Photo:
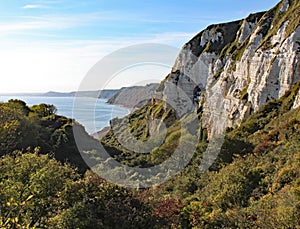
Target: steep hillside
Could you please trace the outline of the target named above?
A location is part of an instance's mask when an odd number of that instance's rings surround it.
[[[108,103],[111,104],[121,105],[125,107],[132,108],[139,108],[143,106],[144,105],[149,104],[150,100],[148,99],[152,97],[156,90],[158,86],[158,84],[149,84],[145,86],[140,86],[126,87],[122,88],[114,95],[108,100]]]
[[[300,2],[295,0],[284,0],[268,12],[254,14],[240,21],[216,25],[212,25],[197,35],[183,47],[171,72],[163,83],[163,95],[166,100],[176,97],[176,88],[168,89],[169,85],[175,85],[183,90],[190,99],[194,102],[195,108],[201,108],[202,114],[202,127],[207,129],[209,137],[219,134],[227,127],[232,127],[236,124],[240,124],[248,115],[258,110],[260,106],[270,100],[279,98],[300,79],[299,55],[300,49],[300,29],[299,25],[300,11]]]
[[[251,115],[238,127],[232,128],[227,128],[223,144],[217,157],[210,169],[204,172],[199,169],[207,146],[206,135],[202,128],[198,146],[189,164],[176,176],[165,183],[143,191],[139,195],[144,201],[154,205],[154,213],[166,223],[160,228],[277,228],[299,228],[300,193],[300,108],[295,108],[295,102],[299,96],[300,82],[298,82],[278,100],[270,100]],[[148,114],[153,114],[157,117],[161,116],[164,121],[170,124],[167,129],[165,140],[162,145],[147,154],[136,153],[127,149],[116,138],[114,133],[122,132],[124,120],[115,120],[115,132],[110,132],[102,141],[113,157],[123,163],[131,166],[148,167],[161,163],[171,155],[179,144],[178,140],[183,135],[189,138],[193,137],[185,130],[181,132],[180,123],[183,119],[175,121],[171,111],[170,115],[165,115],[163,105],[157,104],[153,106],[146,106],[142,109],[135,112],[130,116],[133,136],[139,139],[147,139],[147,135],[144,131]],[[155,180],[160,177],[151,177]]]
[[[296,0],[283,0],[270,11],[251,15],[243,20],[210,26],[196,36],[183,47],[171,72],[159,86],[151,101],[124,118],[111,120],[111,128],[107,135],[101,139],[101,144],[87,135],[82,126],[66,118],[55,115],[53,106],[43,104],[31,107],[20,101],[12,101],[0,104],[0,207],[0,226],[13,228],[30,226],[54,228],[206,228],[300,228],[300,69],[299,64],[300,26],[300,2]],[[87,163],[99,176],[88,171],[82,179],[72,169],[44,156],[12,151],[38,146],[46,153],[53,153],[56,158],[64,162],[69,161],[84,171]],[[218,133],[222,136],[220,145],[213,143],[220,139]],[[202,169],[203,162],[208,164],[208,169]],[[101,178],[106,178],[115,184],[108,183]],[[116,183],[135,189],[119,187]]]
[[[227,128],[225,140],[217,160],[211,169],[203,173],[199,172],[199,161],[201,161],[201,148],[197,153],[187,168],[178,176],[166,183],[147,192],[147,198],[167,199],[171,197],[181,201],[181,208],[172,213],[181,212],[177,216],[181,225],[177,228],[298,228],[300,224],[300,144],[300,108],[292,109],[295,98],[299,92],[300,83],[298,83],[279,100],[269,101],[237,128]]]
[[[0,103],[0,156],[11,154],[17,150],[22,150],[39,148],[40,151],[46,154],[53,154],[55,158],[62,162],[67,162],[78,168],[80,172],[84,172],[89,168],[83,159],[77,147],[73,133],[73,128],[76,128],[81,135],[81,138],[87,140],[91,146],[94,140],[87,134],[82,126],[70,119],[55,114],[55,108],[53,105],[41,104],[28,107],[25,102],[18,100],[11,100],[6,103]]]
[[[299,93],[300,84],[299,82],[280,99],[269,101],[237,128],[227,128],[225,141],[217,160],[211,169],[203,173],[198,169],[207,141],[202,141],[188,166],[175,177],[166,183],[148,189],[130,190],[107,182],[89,170],[82,178],[74,169],[62,164],[35,150],[34,154],[26,151],[10,153],[0,158],[0,227],[7,228],[96,228],[119,228],[122,219],[122,228],[268,228],[298,228],[300,215],[300,108],[293,109],[294,102]],[[1,150],[6,152],[26,146],[35,139],[45,149],[45,143],[53,145],[58,138],[49,139],[49,134],[56,136],[64,132],[62,124],[70,125],[65,118],[53,115],[53,106],[40,105],[28,108],[22,101],[11,101],[1,105]],[[37,135],[41,131],[39,123],[44,121],[48,122],[45,132]],[[64,143],[73,146],[66,134]],[[77,160],[75,153],[66,156]],[[64,146],[61,151],[70,152]],[[155,109],[164,109],[158,104]],[[165,117],[171,124],[172,118]],[[173,135],[168,141],[172,144]],[[91,147],[91,142],[84,141]],[[58,133],[52,132],[55,127]],[[79,127],[73,123],[73,128]],[[60,147],[59,140],[56,145]]]
[[[199,143],[204,142],[221,133],[227,128],[240,125],[248,116],[256,111],[264,104],[269,101],[280,98],[300,80],[299,54],[300,48],[300,31],[299,20],[300,5],[299,1],[292,1],[283,0],[270,11],[253,14],[243,20],[210,26],[196,36],[184,46],[177,59],[172,71],[160,85],[150,104],[133,113],[124,119],[111,121],[112,129],[102,141],[105,146],[111,150],[113,155],[121,160],[126,159],[127,163],[137,165],[142,162],[143,166],[148,166],[162,162],[171,155],[184,135],[196,135],[181,126],[185,119],[190,115],[198,114],[199,124],[198,133]],[[136,150],[129,146],[136,144],[141,145],[150,139],[154,147],[143,154],[136,155]],[[165,125],[167,129],[159,134],[150,134]],[[294,109],[300,104],[300,93],[295,100]],[[129,133],[126,132],[129,127]]]

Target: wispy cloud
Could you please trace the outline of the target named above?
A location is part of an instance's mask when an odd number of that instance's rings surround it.
[[[16,16],[6,21],[0,22],[0,29],[1,35],[5,35],[13,33],[19,33],[39,31],[52,30],[57,30],[75,27],[80,25],[89,21],[87,18],[85,22],[83,16],[61,15],[42,15],[40,16]],[[13,22],[10,22],[14,20],[12,19],[17,19]]]
[[[28,4],[23,6],[20,8],[25,9],[38,9],[49,8],[47,6],[41,5],[32,4]]]
[[[117,18],[117,13],[109,15],[109,12],[97,12],[93,13],[78,14],[52,15],[28,16],[17,16],[11,17],[4,23],[0,23],[0,32],[23,30],[50,29],[55,28],[66,28],[79,26],[86,25],[97,22],[103,22],[123,20],[127,17],[123,15],[118,17]],[[31,9],[41,7],[45,7],[47,6],[33,5],[27,5],[22,8]],[[8,22],[13,20],[16,19],[16,22]]]
[[[55,23],[55,21],[31,21],[27,22],[23,22],[7,23],[0,23],[0,32],[3,34],[8,34],[12,32],[32,31],[37,30],[56,29],[61,29],[69,27],[69,25],[70,24],[61,22],[62,23]]]

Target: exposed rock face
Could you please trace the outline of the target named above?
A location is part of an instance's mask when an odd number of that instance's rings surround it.
[[[207,128],[209,137],[219,134],[227,127],[231,127],[239,123],[269,100],[278,99],[300,79],[299,53],[300,49],[300,28],[299,23],[300,13],[300,3],[295,0],[284,0],[271,10],[251,15],[244,20],[210,26],[196,36],[183,47],[171,72],[164,81],[163,92],[164,99],[173,98],[181,99],[176,91],[168,85],[174,85],[183,90],[194,104],[194,108],[202,113],[202,122],[203,128]],[[295,102],[294,107],[300,106],[300,94]]]
[[[293,105],[293,109],[295,109],[299,107],[300,105],[300,91],[299,91],[297,96],[296,97]]]

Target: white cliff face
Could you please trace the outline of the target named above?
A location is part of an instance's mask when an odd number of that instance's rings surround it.
[[[238,35],[239,39],[238,42],[241,43],[245,41],[245,40],[250,34],[253,30],[254,26],[255,28],[256,23],[252,23],[247,21],[248,20],[244,20],[244,21]]]
[[[223,38],[223,36],[221,32],[216,32],[216,33],[212,30],[206,30],[201,37],[201,40],[200,44],[201,46],[205,46],[207,43],[207,42],[211,41],[214,42],[218,41]]]
[[[284,22],[277,33],[271,37],[269,48],[261,46],[264,37],[261,31],[265,25],[263,23],[259,24],[255,21],[249,21],[245,20],[239,22],[240,26],[236,34],[235,41],[240,44],[244,42],[245,47],[234,60],[229,54],[221,56],[216,50],[211,51],[209,47],[207,48],[208,43],[215,44],[224,42],[226,40],[221,31],[217,32],[212,28],[200,34],[199,42],[189,43],[182,50],[173,68],[170,76],[166,81],[175,84],[184,91],[187,95],[195,104],[202,109],[202,122],[203,128],[207,128],[210,137],[214,136],[223,132],[226,127],[232,127],[239,124],[251,113],[258,110],[258,108],[269,100],[277,99],[284,95],[296,82],[300,80],[299,56],[300,32],[300,26],[286,38],[286,31],[289,21]],[[165,92],[165,97],[173,98],[175,94],[174,89]],[[281,7],[282,12],[286,11],[289,6],[289,1],[284,1]],[[300,106],[300,93],[296,99],[294,107]],[[195,50],[197,45],[202,51],[199,56],[195,55]],[[205,97],[204,104],[201,98]]]
[[[295,109],[299,107],[300,105],[300,89],[296,97],[293,105],[293,109]]]
[[[289,5],[289,0],[285,0],[280,10],[280,12],[284,12],[288,9]]]
[[[240,61],[234,63],[236,65],[234,71],[230,72],[233,62],[231,60],[227,63],[219,81],[209,90],[207,90],[207,98],[203,115],[203,124],[210,130],[210,134],[214,135],[223,131],[226,126],[231,127],[238,124],[250,114],[250,111],[257,111],[261,105],[272,99],[277,99],[284,95],[286,91],[290,89],[296,82],[300,80],[300,75],[298,62],[299,58],[297,51],[299,47],[295,41],[299,40],[300,33],[300,26],[294,33],[286,39],[284,39],[284,29],[281,29],[272,40],[272,44],[277,44],[272,49],[262,50],[256,41],[262,38],[254,33],[250,39],[254,42],[246,49]],[[216,114],[220,112],[220,117]],[[240,98],[244,95],[244,99]]]

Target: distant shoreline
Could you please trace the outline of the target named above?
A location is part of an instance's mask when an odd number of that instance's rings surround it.
[[[115,95],[119,90],[120,89],[104,89],[106,90],[90,91],[81,91],[75,92],[77,91],[69,92],[59,92],[51,91],[44,93],[0,93],[0,96],[21,96],[40,97],[84,97],[99,98],[108,99]]]

